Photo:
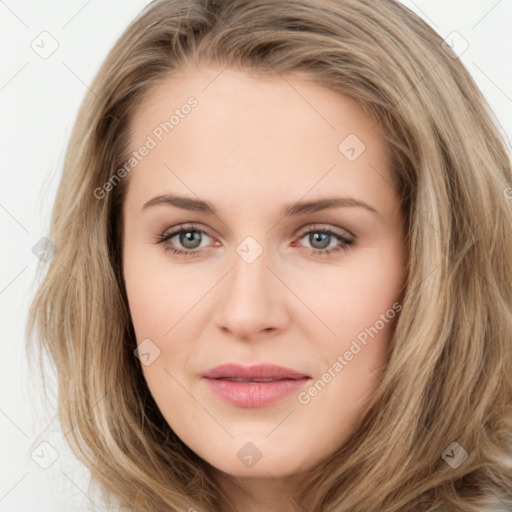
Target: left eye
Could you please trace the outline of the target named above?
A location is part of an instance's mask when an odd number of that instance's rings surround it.
[[[177,254],[187,254],[201,247],[201,243],[205,234],[208,238],[210,236],[204,231],[199,229],[183,227],[170,233],[165,233],[158,238],[158,243],[164,243],[166,247],[165,249]],[[171,242],[175,237],[183,249],[176,248],[175,246],[176,242]]]
[[[184,226],[169,233],[164,233],[158,237],[157,243],[163,243],[166,251],[170,251],[175,254],[186,256],[195,256],[199,254],[199,249],[205,246],[200,244],[204,241],[204,236],[211,238],[205,231],[192,226],[190,227]],[[312,229],[302,234],[297,240],[301,240],[307,237],[310,247],[305,247],[313,254],[326,255],[332,252],[342,251],[346,251],[354,244],[354,240],[345,237],[330,230],[331,229]],[[335,242],[333,246],[331,242]],[[176,247],[178,245],[183,248]]]

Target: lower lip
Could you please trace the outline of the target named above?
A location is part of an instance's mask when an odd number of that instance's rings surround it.
[[[221,398],[227,402],[239,407],[252,408],[256,408],[265,406],[280,400],[289,395],[298,392],[310,378],[294,379],[287,379],[269,382],[238,382],[226,380],[205,378],[210,389]]]

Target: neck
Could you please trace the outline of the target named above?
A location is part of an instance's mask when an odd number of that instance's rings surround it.
[[[218,475],[219,485],[223,492],[224,505],[223,512],[239,511],[248,512],[296,512],[301,510],[296,499],[297,493],[293,491],[295,490],[290,478],[275,478],[269,475],[268,477],[234,477],[218,471]]]

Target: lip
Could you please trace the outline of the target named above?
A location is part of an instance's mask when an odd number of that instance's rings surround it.
[[[233,363],[219,365],[205,373],[203,377],[212,379],[225,378],[242,378],[249,379],[262,378],[283,379],[298,379],[311,377],[309,375],[296,371],[292,369],[272,364],[260,364],[249,366],[245,366]]]
[[[224,364],[216,367],[204,374],[203,378],[211,391],[227,402],[238,407],[251,408],[256,408],[269,405],[284,398],[292,393],[296,392],[312,378],[308,375],[288,368],[271,364],[261,364],[248,367],[236,364]],[[251,379],[273,379],[265,382],[258,382]],[[225,379],[245,379],[235,381]]]

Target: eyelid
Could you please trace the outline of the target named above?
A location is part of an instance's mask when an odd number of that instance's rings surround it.
[[[169,228],[164,231],[160,236],[160,238],[165,238],[171,235],[175,235],[182,231],[186,231],[186,230],[202,232],[206,233],[210,238],[214,238],[207,227],[199,223],[186,223],[184,224],[179,224],[175,226]]]
[[[311,231],[324,231],[331,232],[343,238],[350,238],[355,241],[358,238],[353,233],[346,229],[341,230],[338,228],[330,224],[314,223],[313,224],[309,224],[300,230],[298,236],[305,234]]]

